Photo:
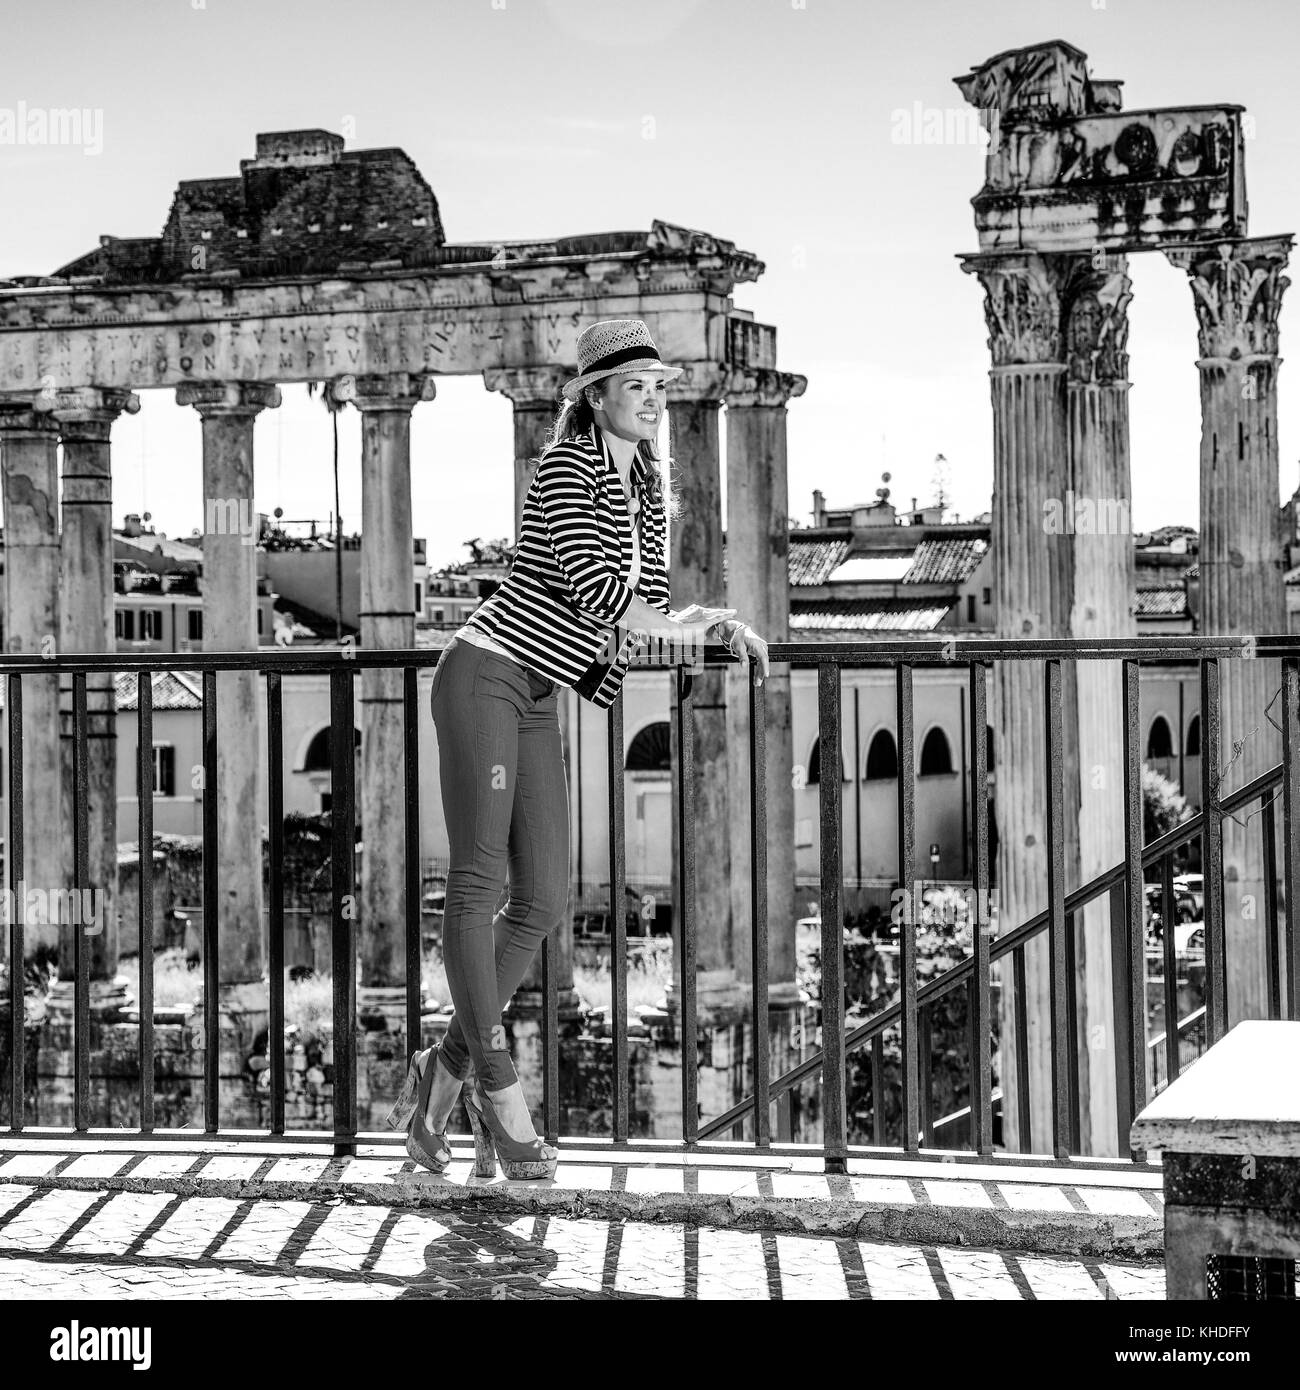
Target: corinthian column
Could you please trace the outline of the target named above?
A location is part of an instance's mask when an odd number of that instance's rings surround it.
[[[515,537],[519,534],[524,499],[530,484],[535,465],[556,412],[561,386],[569,374],[564,368],[552,365],[486,369],[483,375],[486,389],[503,393],[512,403],[514,431],[514,497]]]
[[[8,653],[57,653],[60,634],[60,541],[58,517],[57,428],[48,412],[33,410],[27,401],[1,401],[0,406],[0,470],[3,474],[5,645]],[[23,854],[21,884],[51,893],[72,887],[72,843],[63,834],[61,807],[60,742],[58,735],[58,676],[34,674],[23,679]],[[29,921],[25,927],[24,954],[60,945],[57,925]],[[14,854],[6,852],[6,874],[13,880]],[[16,898],[23,891],[19,881],[10,881]],[[60,961],[62,971],[70,970],[71,961]]]
[[[1069,629],[1075,639],[1135,636],[1127,364],[1127,307],[1132,295],[1125,256],[1109,255],[1076,264],[1070,282],[1066,327],[1067,393],[1071,495],[1061,500],[1073,548],[1074,587]],[[1075,667],[1079,779],[1077,813],[1081,881],[1088,881],[1124,858],[1123,816],[1119,814],[1123,775],[1121,663],[1085,660]],[[1123,973],[1125,961],[1111,959],[1110,894],[1090,903],[1082,914],[1077,969],[1082,1151],[1093,1155],[1118,1156],[1112,971]]]
[[[1071,537],[1048,523],[1070,488],[1070,453],[1067,423],[1063,291],[1080,258],[1022,253],[990,254],[963,258],[963,269],[978,276],[984,288],[992,367],[990,373],[994,423],[994,468],[992,540],[998,634],[1003,637],[1040,638],[1068,636],[1073,605]],[[994,677],[998,912],[999,931],[1006,932],[1044,908],[1047,902],[1047,787],[1044,739],[1044,683],[1041,663],[1030,660],[998,663]],[[1052,1115],[1049,942],[1042,936],[1026,952],[1026,999],[1015,1000],[1011,987],[1003,988],[999,1060],[1004,1096],[1004,1126],[1010,1147],[1024,1147],[1014,1100],[1022,1086],[1029,1086],[1032,1151],[1051,1152]],[[1016,1075],[1012,1005],[1024,1008],[1028,1024],[1029,1078]],[[1078,882],[1078,849],[1074,818],[1066,814],[1066,888]],[[1078,802],[1077,760],[1068,753],[1065,771],[1066,807]],[[1074,711],[1067,681],[1063,724],[1070,750]]]
[[[765,367],[731,371],[727,379],[727,602],[770,643],[789,641],[787,403],[805,391],[807,378]],[[765,683],[766,727],[767,902],[769,926],[769,1000],[774,1006],[797,1003],[795,945],[793,749],[791,735],[790,677],[788,667],[776,666]],[[738,967],[750,961],[750,941],[745,929],[750,913],[751,842],[748,803],[742,799],[749,780],[749,662],[726,672],[731,786],[737,791],[731,823],[731,913],[736,926],[735,952]]]
[[[731,906],[729,759],[727,741],[727,682],[725,670],[714,665],[695,674],[693,686],[695,845],[695,930],[697,954],[697,994],[700,1023],[729,1021],[748,999],[736,972],[737,944]],[[725,370],[715,362],[686,363],[686,374],[667,384],[675,484],[682,506],[670,529],[671,606],[677,610],[695,601],[708,606],[723,606],[726,590],[723,574],[719,409],[725,393]],[[673,877],[674,918],[679,898],[680,866],[674,854]],[[674,765],[678,756],[675,688],[671,721]],[[679,790],[673,777],[673,817],[676,824]],[[675,942],[680,951],[682,923],[675,921]]]
[[[110,428],[121,413],[135,414],[141,407],[137,396],[120,390],[66,389],[57,392],[53,412],[60,428],[63,449],[61,649],[70,654],[110,654],[115,651]],[[93,671],[87,676],[88,885],[99,893],[101,931],[88,936],[92,1011],[98,1012],[121,1002],[125,991],[115,983],[118,957],[115,692],[112,671]],[[74,826],[71,676],[64,679],[63,819],[69,834]],[[61,979],[72,980],[72,944],[65,927],[60,949]]]
[[[403,855],[391,851],[404,840],[404,800],[397,792],[404,784],[403,680],[400,668],[362,670],[360,699],[361,757],[359,796],[363,845],[360,891],[359,940],[361,963],[361,1011],[394,1026],[404,1015],[406,893]],[[410,418],[416,402],[435,399],[434,378],[398,374],[390,377],[356,377],[350,399],[362,415],[362,528],[360,638],[363,648],[414,648],[413,538],[410,451]]]
[[[1200,579],[1202,632],[1213,635],[1285,633],[1284,550],[1279,521],[1279,474],[1277,437],[1278,311],[1288,279],[1283,275],[1293,238],[1289,237],[1237,239],[1167,251],[1168,259],[1189,274],[1198,322],[1202,435],[1200,459]],[[1246,825],[1227,818],[1223,824],[1224,903],[1229,1025],[1246,1018],[1267,1017],[1264,935],[1265,878],[1259,817]],[[1222,662],[1220,768],[1232,766],[1220,790],[1226,794],[1281,760],[1281,740],[1264,711],[1281,684],[1277,660],[1228,659]]]
[[[220,899],[219,972],[222,1011],[232,1017],[240,1045],[251,1045],[251,1035],[265,1025],[267,1004],[261,987],[264,970],[261,821],[257,806],[259,760],[258,679],[255,671],[218,671],[216,683],[217,787],[204,787],[203,795],[217,797],[217,846],[204,846],[205,855],[215,848]],[[281,394],[274,386],[249,382],[186,384],[176,389],[177,404],[196,408],[202,423],[204,521],[203,540],[203,650],[211,652],[256,652],[258,645],[256,626],[257,582],[254,494],[254,421],[262,409],[279,407]]]

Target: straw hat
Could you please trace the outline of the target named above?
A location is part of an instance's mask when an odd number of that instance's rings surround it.
[[[579,337],[577,347],[579,373],[562,386],[562,395],[569,400],[576,400],[584,387],[597,380],[613,375],[649,371],[661,372],[668,381],[683,374],[684,368],[668,366],[663,363],[646,324],[638,319],[617,319],[597,322],[586,329]]]

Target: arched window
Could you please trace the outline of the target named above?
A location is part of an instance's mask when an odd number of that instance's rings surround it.
[[[806,785],[813,785],[820,782],[820,738],[818,737],[814,742],[809,758],[807,781]],[[847,781],[847,777],[842,766],[841,770],[842,780]]]
[[[1186,755],[1191,756],[1199,756],[1201,752],[1201,724],[1199,714],[1192,716],[1188,725],[1186,739]]]
[[[1150,727],[1146,752],[1147,759],[1158,759],[1172,757],[1174,752],[1169,724],[1163,716],[1157,715]]]
[[[949,742],[942,729],[937,726],[928,731],[921,748],[919,775],[924,776],[952,773],[953,769]]]
[[[882,728],[875,733],[869,746],[866,763],[865,776],[866,780],[893,779],[897,776],[898,768],[897,747],[893,734],[887,729]]]
[[[311,741],[305,754],[302,771],[307,772],[332,772],[331,753],[331,728],[327,725],[318,731]],[[361,741],[360,729],[354,729],[354,749],[359,749]]]
[[[668,721],[658,721],[645,726],[633,738],[627,754],[625,768],[629,771],[666,771],[671,769],[670,728]]]

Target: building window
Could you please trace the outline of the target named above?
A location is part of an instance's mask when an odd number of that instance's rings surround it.
[[[974,593],[967,595],[967,606],[966,619],[968,623],[973,624],[976,622],[976,599]]]
[[[982,594],[982,601],[985,606],[991,605],[992,601],[992,597],[991,588],[985,587]]]
[[[1173,756],[1172,738],[1169,724],[1163,716],[1157,715],[1150,728],[1146,753],[1147,760],[1168,758]]]
[[[327,725],[318,731],[309,744],[302,768],[302,772],[332,772],[331,749],[331,728]],[[354,748],[359,749],[361,741],[360,730],[354,728]]]
[[[919,775],[924,776],[949,774],[953,771],[950,747],[947,737],[941,728],[935,727],[928,732],[923,742],[921,751]]]
[[[257,632],[259,636],[263,634],[264,628],[264,610],[259,606],[257,610]]]
[[[414,603],[415,611],[417,614],[421,612],[423,607],[423,599],[422,586],[417,582],[414,587],[415,602]]]
[[[994,753],[995,743],[995,736],[993,727],[990,725],[986,727],[986,756],[987,772],[993,772],[995,763]]]
[[[668,721],[660,721],[648,725],[637,733],[630,744],[625,764],[626,771],[666,771],[671,769],[670,740],[670,727]]]
[[[439,623],[444,622],[444,609],[440,608],[434,610],[433,617],[433,621]]]
[[[115,632],[117,637],[122,640],[131,641],[135,639],[135,612],[130,609],[120,609],[115,611]]]
[[[1191,716],[1188,726],[1186,740],[1186,756],[1199,756],[1201,752],[1201,726],[1199,714]]]
[[[140,611],[140,636],[141,640],[161,641],[163,634],[163,614],[161,610],[144,609]]]
[[[881,729],[873,735],[868,751],[865,773],[866,780],[896,779],[898,769],[897,746],[893,735],[889,730]]]
[[[187,610],[188,638],[192,641],[201,641],[203,634],[203,613],[201,608],[195,607]]]
[[[820,780],[820,738],[818,737],[814,742],[809,759],[807,781],[807,785],[819,784]],[[849,780],[842,767],[842,781]]]
[[[153,744],[152,749],[152,792],[154,796],[175,797],[175,748],[169,744]],[[139,766],[137,761],[136,766],[136,795],[138,800],[140,795]]]

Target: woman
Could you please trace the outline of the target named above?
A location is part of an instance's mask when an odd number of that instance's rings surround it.
[[[433,673],[432,708],[440,753],[440,782],[451,849],[443,921],[443,957],[456,1014],[440,1046],[414,1055],[404,1088],[387,1122],[408,1129],[407,1154],[424,1167],[441,1172],[451,1160],[444,1129],[464,1082],[474,1073],[464,1100],[475,1138],[476,1174],[494,1177],[498,1156],[507,1178],[553,1177],[558,1152],[538,1138],[507,1047],[502,1015],[540,946],[566,913],[569,887],[568,795],[557,710],[557,688],[566,684],[600,709],[616,698],[640,634],[695,647],[714,629],[735,655],[755,656],[768,674],[767,644],[746,623],[713,620],[731,610],[669,612],[665,520],[678,509],[661,472],[655,443],[665,406],[665,383],[683,372],[662,362],[646,325],[641,320],[610,320],[591,325],[578,340],[579,374],[563,385],[563,403],[524,500],[518,547],[508,577],[454,635]],[[493,910],[508,877],[510,899],[494,918]]]

